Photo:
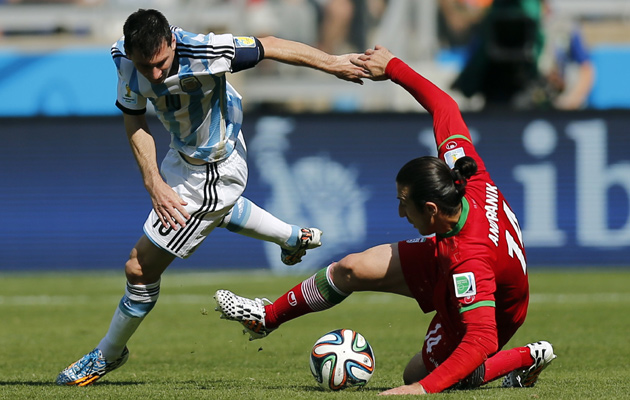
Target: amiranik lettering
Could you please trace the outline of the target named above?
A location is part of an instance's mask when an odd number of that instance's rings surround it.
[[[499,242],[498,210],[498,202],[499,200],[497,187],[486,183],[486,203],[485,207],[486,213],[486,217],[489,223],[489,230],[488,237],[498,248]]]

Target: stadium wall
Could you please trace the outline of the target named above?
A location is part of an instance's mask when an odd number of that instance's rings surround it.
[[[142,233],[142,225],[151,206],[127,142],[120,117],[10,118],[0,120],[4,152],[0,160],[1,195],[0,270],[121,269],[132,246]],[[324,230],[324,247],[312,252],[292,271],[299,272],[320,268],[350,252],[362,250],[370,246],[416,237],[418,233],[398,215],[394,179],[399,168],[410,159],[435,152],[431,119],[427,114],[320,114],[267,116],[248,114],[243,129],[249,148],[250,177],[245,196],[283,219],[305,226],[317,226]],[[468,114],[464,117],[494,179],[520,219],[528,252],[528,266],[629,266],[630,245],[630,117],[624,112],[596,111],[575,113],[534,113]],[[269,268],[280,273],[288,271],[280,262],[278,247],[219,229],[187,260],[176,260],[174,268]],[[162,157],[168,146],[168,136],[157,120],[149,119]]]
[[[1,102],[0,117],[55,116],[114,116],[119,114],[113,100],[116,96],[117,78],[109,47],[90,47],[86,48],[67,48],[45,52],[26,52],[22,50],[10,48],[0,48],[0,99],[9,99]],[[630,80],[626,79],[626,67],[630,62],[630,45],[600,45],[592,48],[592,57],[597,76],[588,103],[589,108],[602,110],[630,108]],[[462,55],[454,55],[448,52],[442,52],[435,58],[436,67],[447,71],[453,68],[461,68]],[[248,106],[253,106],[251,94],[243,90]],[[342,112],[349,104],[342,104]],[[70,65],[73,73],[67,73]]]

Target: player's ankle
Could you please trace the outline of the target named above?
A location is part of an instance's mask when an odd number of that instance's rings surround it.
[[[275,311],[273,304],[269,304],[265,305],[265,327],[269,329],[275,329],[281,324],[278,322],[278,318]]]

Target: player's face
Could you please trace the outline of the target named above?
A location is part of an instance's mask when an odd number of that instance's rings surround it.
[[[176,43],[175,38],[173,35],[171,42],[164,41],[160,49],[151,58],[147,59],[140,55],[130,54],[130,58],[137,70],[149,81],[154,84],[158,84],[163,83],[170,74],[175,58],[175,49]]]
[[[409,187],[397,184],[397,197],[399,200],[399,214],[401,218],[406,218],[410,224],[412,224],[418,231],[422,235],[429,235],[435,233],[434,220],[431,214],[425,210],[423,211],[419,210],[409,196]]]

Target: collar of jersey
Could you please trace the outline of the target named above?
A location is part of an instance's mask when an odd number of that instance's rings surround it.
[[[445,238],[454,236],[460,232],[464,225],[467,219],[469,212],[469,204],[466,198],[462,196],[462,210],[458,221],[456,225],[449,231],[443,234],[438,234],[438,236]]]

